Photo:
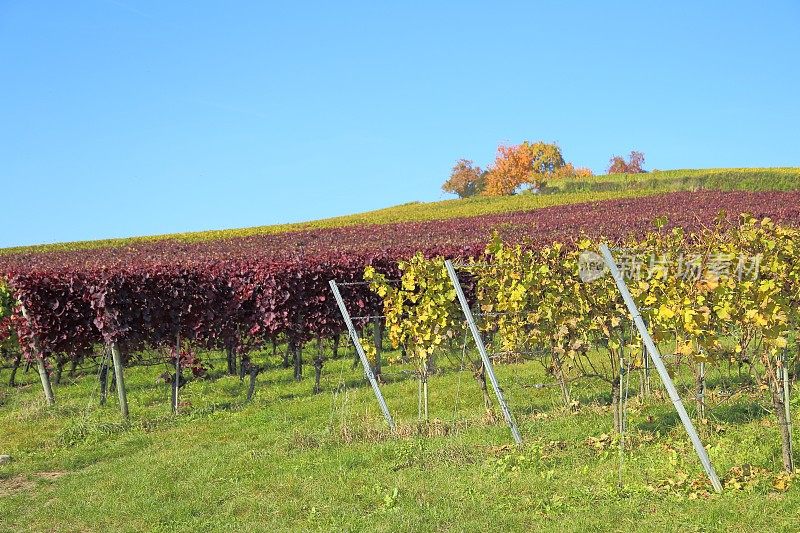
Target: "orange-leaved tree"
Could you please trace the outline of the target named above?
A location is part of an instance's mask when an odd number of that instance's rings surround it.
[[[552,179],[579,179],[592,177],[593,173],[591,169],[584,167],[576,167],[571,163],[566,163],[564,166],[556,170],[553,174]]]
[[[622,156],[613,156],[609,161],[609,166],[607,170],[607,174],[628,174],[641,173],[645,172],[642,167],[646,158],[642,152],[635,151],[631,151],[627,163]]]
[[[499,145],[496,160],[486,176],[486,187],[485,194],[495,196],[512,194],[521,186],[527,185],[536,190],[540,189],[546,180],[565,164],[561,151],[557,144],[540,142],[531,143],[527,141],[515,146]]]
[[[482,192],[485,186],[485,174],[479,166],[474,166],[472,160],[459,159],[452,169],[449,179],[441,186],[444,192],[455,194],[462,198],[473,196]]]

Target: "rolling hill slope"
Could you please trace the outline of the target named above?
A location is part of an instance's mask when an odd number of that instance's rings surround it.
[[[785,191],[800,190],[800,168],[721,168],[713,169],[656,171],[638,175],[612,175],[596,176],[589,180],[570,180],[552,184],[541,194],[526,193],[503,197],[478,197],[430,202],[414,202],[372,211],[299,223],[270,225],[236,229],[218,230],[90,241],[37,245],[0,249],[0,255],[7,254],[129,246],[133,244],[168,239],[189,242],[253,236],[316,229],[372,224],[440,220],[470,216],[535,210],[540,208],[602,200],[639,197],[671,191],[707,189],[705,190]]]

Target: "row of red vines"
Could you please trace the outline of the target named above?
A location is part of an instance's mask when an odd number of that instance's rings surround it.
[[[508,242],[525,242],[534,247],[557,240],[570,242],[582,234],[615,238],[644,234],[655,217],[666,215],[671,224],[693,229],[712,222],[721,209],[734,216],[744,211],[789,223],[800,223],[800,193],[701,192],[668,194],[631,200],[615,200],[549,208],[527,212],[426,222],[328,229],[196,243],[159,241],[130,247],[27,255],[0,255],[0,270],[15,298],[25,307],[29,320],[23,319],[18,309],[11,320],[24,350],[31,348],[34,335],[44,354],[83,355],[100,342],[121,344],[127,351],[173,344],[176,334],[206,348],[235,347],[246,350],[280,338],[302,343],[316,337],[328,337],[343,331],[343,324],[329,291],[329,279],[345,282],[361,281],[364,267],[369,264],[392,277],[398,261],[416,252],[460,258],[479,256],[494,229]],[[364,285],[347,287],[342,291],[353,314],[377,314],[382,306]]]

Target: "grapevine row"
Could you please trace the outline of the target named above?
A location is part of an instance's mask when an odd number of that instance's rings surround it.
[[[529,212],[454,219],[448,221],[339,228],[195,243],[160,241],[123,248],[0,256],[0,270],[13,300],[21,304],[9,309],[11,329],[28,352],[35,338],[44,356],[63,354],[74,358],[90,352],[100,343],[118,343],[128,354],[146,347],[173,346],[176,335],[202,347],[247,350],[279,338],[298,343],[339,333],[344,329],[327,284],[328,280],[361,281],[364,267],[370,265],[383,274],[395,275],[398,260],[411,258],[415,252],[458,258],[479,257],[494,230],[507,242],[524,244],[532,250],[556,239],[574,245],[578,236],[619,238],[644,234],[655,216],[668,215],[670,225],[695,229],[712,222],[721,208],[731,213],[747,211],[789,222],[800,222],[800,193],[705,193],[677,193],[630,200],[616,200],[549,208]],[[343,292],[353,314],[374,315],[380,308],[379,299],[364,286],[349,286]],[[29,318],[22,318],[22,306]]]
[[[793,473],[786,388],[787,373],[800,357],[800,230],[745,215],[735,224],[721,217],[709,226],[692,233],[679,228],[666,229],[666,219],[656,221],[660,228],[636,239],[627,239],[619,252],[630,288],[655,341],[682,361],[710,364],[727,363],[746,368],[760,388],[768,392],[781,430],[784,468]],[[584,238],[571,247],[558,242],[536,249],[505,243],[497,234],[480,261],[471,260],[463,267],[474,289],[472,299],[476,312],[489,318],[482,323],[489,350],[496,354],[542,354],[542,360],[561,387],[564,403],[570,405],[569,382],[576,377],[605,380],[611,390],[615,429],[619,430],[623,414],[619,401],[622,371],[644,365],[641,340],[632,328],[629,312],[613,279],[609,275],[581,277],[599,242]],[[370,266],[364,271],[373,291],[383,300],[389,336],[395,346],[405,346],[416,358],[422,380],[435,354],[447,350],[447,339],[463,335],[463,319],[441,257],[428,259],[419,255],[399,264],[401,283],[392,283]],[[789,345],[793,336],[798,346]]]

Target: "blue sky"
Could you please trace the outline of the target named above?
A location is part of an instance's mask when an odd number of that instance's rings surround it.
[[[446,198],[439,189],[455,160],[464,156],[484,165],[491,161],[498,143],[531,140],[558,141],[567,159],[601,172],[611,155],[637,149],[646,153],[646,167],[663,169],[729,166],[800,166],[800,5],[796,2],[677,2],[484,2],[308,3],[94,0],[76,2],[0,0],[0,175],[3,197],[1,246],[259,225],[334,216],[417,200]]]

